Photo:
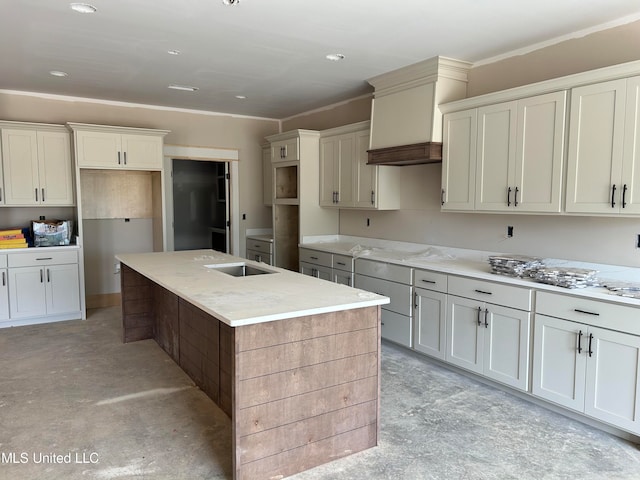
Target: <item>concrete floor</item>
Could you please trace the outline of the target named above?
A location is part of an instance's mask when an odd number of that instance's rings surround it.
[[[153,341],[121,344],[119,308],[92,310],[86,320],[0,330],[0,480],[41,479],[231,479],[230,422]],[[394,346],[384,344],[382,368],[382,417],[380,446],[291,477],[296,480],[452,479],[640,479],[640,450],[637,446],[440,367]]]

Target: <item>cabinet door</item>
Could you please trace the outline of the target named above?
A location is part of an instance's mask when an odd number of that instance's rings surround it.
[[[36,205],[40,203],[40,197],[38,171],[38,156],[37,135],[36,130],[2,129],[2,144],[5,197],[5,205]]]
[[[163,141],[161,137],[146,135],[124,134],[121,136],[122,148],[122,164],[125,168],[143,170],[161,170],[162,166],[163,154],[162,149]]]
[[[10,314],[12,319],[17,319],[30,317],[43,316],[47,312],[45,283],[44,274],[46,270],[42,267],[9,268],[10,300]]]
[[[341,270],[333,269],[332,272],[332,281],[335,283],[341,284],[349,286],[353,286],[353,273]]]
[[[621,213],[630,214],[640,214],[640,77],[635,77],[627,80],[626,101],[626,113],[624,143],[624,151],[622,177],[622,191],[620,201],[620,209]]]
[[[613,331],[590,327],[589,332],[590,338],[584,343],[587,354],[585,413],[608,423],[636,433],[640,433],[640,337]]]
[[[513,205],[518,211],[535,212],[561,212],[561,201],[565,127],[566,90],[519,100],[517,104],[517,126],[515,174]]]
[[[449,295],[447,305],[447,345],[445,355],[446,361],[453,364],[479,374],[483,373],[482,351],[484,340],[484,325],[480,326],[479,322],[483,322],[484,308],[480,302],[460,297]]]
[[[584,213],[617,213],[619,209],[619,197],[622,168],[626,80],[623,79],[575,88],[571,92],[571,99],[568,146],[566,211]]]
[[[121,144],[121,135],[107,132],[80,131],[76,131],[75,136],[75,140],[76,160],[78,167],[97,168],[120,168],[123,164],[123,158]]]
[[[58,132],[40,131],[37,134],[38,148],[39,176],[41,196],[41,203],[45,205],[74,205],[72,165],[69,134],[65,132]]]
[[[580,412],[584,411],[584,384],[586,371],[587,327],[581,324],[537,314],[535,316],[532,394],[563,406]]]
[[[8,280],[8,274],[7,269],[0,269],[0,322],[5,321],[10,319],[9,311],[9,303]]]
[[[75,312],[80,310],[79,285],[79,279],[78,264],[67,264],[63,265],[54,265],[45,267],[46,287],[46,294],[47,314],[59,314]]]
[[[415,295],[414,313],[415,323],[415,335],[414,348],[421,352],[443,360],[445,359],[446,332],[446,313],[447,295],[444,293],[415,288]]]
[[[311,264],[304,262],[300,262],[300,273],[317,278],[325,280],[332,281],[332,269],[318,265]]]
[[[382,308],[381,311],[381,337],[409,348],[412,346],[412,321],[411,317],[399,314]]]
[[[475,206],[476,210],[491,211],[507,211],[513,205],[515,189],[516,123],[516,108],[517,102],[513,101],[484,107],[478,109],[478,128],[476,178],[476,195]]]
[[[374,165],[368,165],[369,132],[364,132],[358,132],[355,136],[355,142],[354,179],[353,183],[355,191],[353,193],[354,206],[358,208],[378,208],[379,196],[378,192],[379,188],[379,167]]]
[[[485,326],[483,355],[484,369],[484,375],[499,382],[524,391],[528,391],[529,377],[530,313],[500,306],[492,305],[487,305],[488,317]]]
[[[443,155],[442,172],[442,210],[473,210],[475,206],[477,127],[477,109],[456,112],[444,115]]]
[[[291,139],[273,142],[271,146],[271,154],[272,162],[285,161],[294,161],[299,160],[299,154],[298,137]]]
[[[337,194],[338,206],[343,207],[352,207],[354,204],[354,165],[356,154],[355,155],[356,142],[353,134],[342,135],[337,138],[337,148],[338,152],[335,176],[335,184],[337,187]]]
[[[336,207],[336,196],[337,188],[335,183],[338,151],[337,150],[337,141],[335,137],[328,137],[320,140],[320,197],[319,201],[321,206],[332,207]]]

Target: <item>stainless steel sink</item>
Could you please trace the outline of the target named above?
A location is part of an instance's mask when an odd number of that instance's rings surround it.
[[[206,268],[210,268],[235,277],[243,277],[256,275],[276,273],[277,272],[271,270],[249,265],[243,262],[239,262],[237,263],[217,264],[205,265]]]

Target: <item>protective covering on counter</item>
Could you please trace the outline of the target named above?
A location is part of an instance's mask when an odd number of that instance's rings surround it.
[[[598,285],[597,270],[593,270],[581,268],[561,267],[542,267],[536,271],[534,279],[539,282],[567,288],[582,288]]]
[[[541,258],[523,255],[504,254],[502,255],[493,255],[489,256],[489,262],[491,266],[492,272],[496,274],[514,277],[532,277],[538,269],[544,267],[544,264]]]
[[[441,249],[434,247],[430,247],[417,251],[400,251],[392,248],[374,247],[357,244],[350,248],[348,252],[355,258],[371,255],[383,255],[387,258],[392,258],[401,261],[411,261],[413,262],[423,260],[452,260],[457,259],[455,255],[445,252]]]
[[[636,284],[627,282],[614,281],[608,280],[602,280],[601,285],[609,290],[610,292],[620,296],[640,299],[640,284]]]

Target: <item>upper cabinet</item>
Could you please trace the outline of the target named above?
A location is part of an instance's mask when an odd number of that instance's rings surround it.
[[[130,128],[68,123],[68,125],[74,132],[76,160],[78,168],[118,169],[143,170],[162,170],[163,164],[163,138],[168,132],[163,130]]]
[[[263,184],[263,204],[266,206],[272,206],[273,200],[273,186],[272,182],[273,178],[273,174],[271,166],[271,148],[269,144],[264,144],[262,147],[262,162]]]
[[[561,211],[563,154],[565,129],[566,91],[562,91],[445,114],[444,119],[444,155],[442,175],[442,210],[472,210],[494,212],[525,212],[556,213]]]
[[[5,122],[0,125],[2,132],[2,175],[4,182],[4,190],[1,200],[5,205],[20,206],[42,205],[51,206],[68,206],[74,204],[74,195],[72,165],[70,149],[70,136],[66,129],[62,126],[13,122]]]
[[[358,123],[323,131],[320,143],[320,205],[324,207],[368,209],[400,209],[400,172],[396,167],[372,165],[368,164],[369,122]]]
[[[571,89],[571,111],[568,156],[566,212],[608,214],[640,214],[640,154],[638,150],[640,133],[640,76],[594,84]]]
[[[299,138],[295,137],[273,142],[271,144],[271,162],[290,161],[295,161],[300,160],[300,151]]]

